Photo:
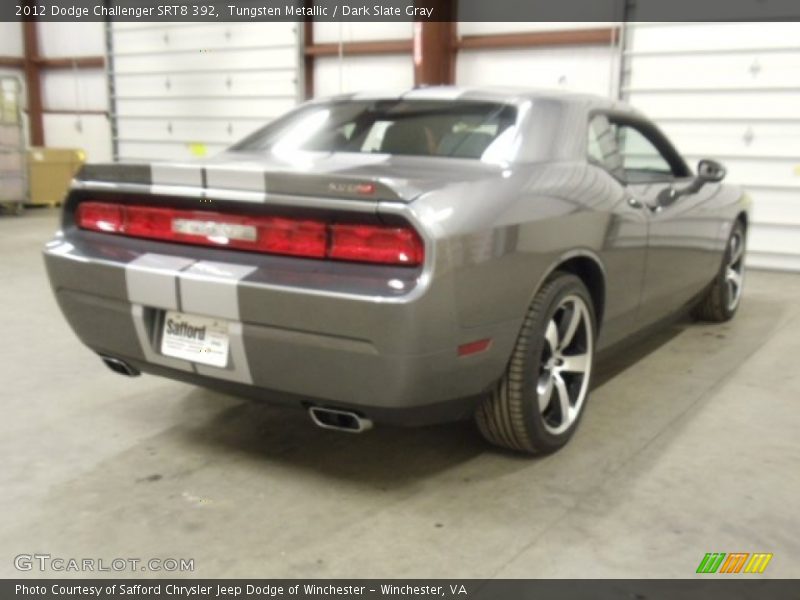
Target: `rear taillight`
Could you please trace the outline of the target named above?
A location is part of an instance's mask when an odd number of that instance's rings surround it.
[[[124,221],[122,206],[104,203],[91,202],[87,202],[79,205],[78,216],[79,226],[83,228],[106,232],[122,232]]]
[[[393,228],[381,226],[361,225],[346,225],[338,224],[332,226],[331,243],[328,256],[335,259],[392,264],[406,264],[417,265],[421,263],[423,258],[423,249],[419,238],[415,231],[407,228]]]
[[[324,223],[308,220],[296,220],[274,217],[228,215],[209,211],[195,211],[139,206],[122,206],[125,219],[121,233],[134,237],[140,237],[191,244],[227,247],[237,249],[299,256],[324,258],[326,246],[326,231]],[[80,210],[86,203],[78,207],[78,222],[81,227]]]
[[[314,258],[413,266],[420,265],[424,258],[424,246],[419,236],[412,228],[354,224],[332,224],[316,220],[286,218],[282,217],[233,215],[208,211],[200,211],[88,201],[77,205],[76,222],[80,228],[97,231],[181,243]]]

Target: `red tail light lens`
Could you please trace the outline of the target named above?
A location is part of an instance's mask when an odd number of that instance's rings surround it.
[[[123,232],[127,235],[137,237],[151,237],[165,239],[173,234],[172,227],[173,211],[166,209],[151,208],[147,209],[131,206],[133,207],[124,207],[125,221]],[[179,233],[176,237],[180,237]]]
[[[272,217],[253,217],[230,215],[207,211],[188,211],[162,208],[135,206],[124,206],[125,219],[124,235],[211,246],[223,246],[237,249],[320,258],[325,256],[326,240],[326,231],[323,223],[309,220],[295,220]]]
[[[421,264],[424,258],[424,246],[417,233],[412,228],[341,224],[328,224],[322,221],[264,216],[229,215],[224,213],[98,202],[89,201],[79,204],[76,213],[77,226],[84,229],[166,241],[295,256],[351,261],[415,266]]]
[[[265,223],[258,241],[258,250],[269,253],[322,258],[326,256],[327,236],[325,223],[309,220],[297,220],[269,217],[262,219]]]
[[[416,265],[422,262],[423,255],[422,244],[416,232],[407,228],[395,228],[366,225],[332,225],[332,238],[329,256],[334,259],[392,264],[407,264]]]
[[[77,219],[78,219],[78,225],[83,228],[107,232],[122,232],[124,220],[122,206],[104,203],[94,202],[84,202],[79,207]]]

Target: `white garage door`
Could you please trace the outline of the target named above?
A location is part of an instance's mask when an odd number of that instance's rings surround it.
[[[224,25],[193,23],[171,24],[139,23],[113,23],[108,30],[112,111],[115,154],[121,160],[158,159],[183,159],[214,154],[295,105],[301,97],[301,66],[299,46],[299,28],[297,23],[229,23]]]
[[[465,86],[517,86],[593,93],[604,96],[616,93],[617,77],[619,66],[616,61],[617,47],[608,44],[584,46],[564,46],[500,49],[464,50],[458,52],[456,66],[456,83]],[[518,33],[531,33],[558,30],[572,30],[604,27],[617,24],[592,22],[586,23],[537,22],[531,23],[477,22],[461,22],[458,26],[458,36],[487,35]]]
[[[323,97],[352,92],[372,92],[401,93],[414,86],[414,66],[410,52],[403,53],[347,56],[344,46],[342,56],[327,56],[317,57],[314,61],[314,97]],[[313,39],[316,44],[333,44],[357,42],[400,40],[411,40],[413,29],[412,22],[378,22],[362,23],[356,22],[340,23],[320,21],[314,23]]]
[[[728,181],[743,185],[753,198],[754,204],[747,262],[752,266],[800,271],[800,22],[774,23],[688,23],[628,24],[625,38],[625,76],[622,90],[624,98],[654,118],[693,164],[701,157],[720,159],[728,168]]]

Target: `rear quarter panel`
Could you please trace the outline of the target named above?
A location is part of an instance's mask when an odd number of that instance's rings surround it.
[[[622,295],[631,296],[625,281],[627,272],[635,279],[641,277],[641,250],[644,226],[640,219],[633,228],[616,211],[624,201],[624,192],[604,171],[580,162],[547,163],[518,165],[501,173],[494,179],[425,195],[410,205],[420,222],[429,230],[436,244],[436,252],[447,260],[437,260],[434,276],[439,286],[447,281],[452,291],[452,306],[462,330],[478,329],[494,324],[506,324],[518,330],[533,296],[547,275],[562,261],[581,254],[595,260],[609,277],[606,317],[612,317],[626,302]],[[510,355],[513,339],[511,345],[504,350]]]

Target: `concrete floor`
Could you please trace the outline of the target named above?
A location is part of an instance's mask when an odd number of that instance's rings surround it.
[[[302,412],[272,409],[152,376],[129,380],[109,372],[69,331],[50,294],[39,249],[57,225],[55,211],[29,211],[23,218],[0,216],[0,368],[3,417],[0,421],[0,577],[17,576],[11,561],[16,554],[40,552],[67,558],[174,557],[195,558],[195,577],[332,577],[690,577],[706,552],[774,552],[765,576],[800,577],[800,405],[800,276],[751,271],[742,308],[733,323],[715,326],[684,323],[672,326],[603,367],[580,430],[563,452],[535,461],[488,448],[469,423],[415,430],[379,428],[363,436],[337,434],[313,428]]]

